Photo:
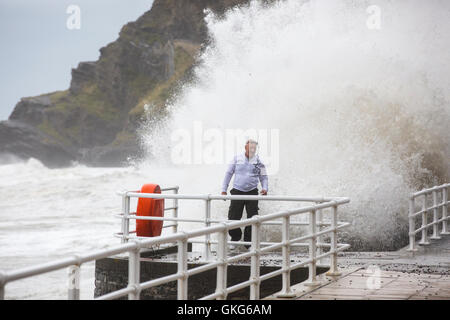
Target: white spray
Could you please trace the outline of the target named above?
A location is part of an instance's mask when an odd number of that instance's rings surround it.
[[[441,182],[450,177],[450,105],[450,57],[448,53],[450,46],[450,3],[446,1],[377,1],[376,7],[369,1],[287,0],[264,5],[258,1],[230,10],[220,19],[209,12],[206,19],[212,43],[202,52],[195,70],[195,81],[186,84],[169,108],[172,116],[157,129],[152,125],[143,138],[144,144],[152,154],[151,166],[173,167],[176,175],[167,179],[180,182],[182,190],[205,193],[219,192],[226,164],[174,164],[173,149],[180,146],[180,140],[172,139],[175,131],[193,132],[196,124],[201,123],[203,130],[257,129],[278,131],[278,168],[270,177],[270,194],[342,196],[351,197],[351,203],[345,209],[345,219],[354,222],[348,234],[355,248],[382,249],[397,247],[407,226],[406,213],[408,193],[423,186]],[[263,213],[272,211],[272,206],[262,205]],[[227,215],[224,206],[221,216]],[[202,147],[209,145],[206,138]]]

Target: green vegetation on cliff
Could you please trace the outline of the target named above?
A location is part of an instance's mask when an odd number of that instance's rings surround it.
[[[131,118],[136,119],[141,118],[144,114],[144,106],[147,104],[152,104],[157,109],[161,111],[178,83],[186,73],[186,71],[190,69],[194,62],[194,57],[190,55],[187,51],[180,46],[176,46],[175,51],[175,56],[174,60],[175,64],[175,69],[174,73],[167,81],[159,83],[150,90],[141,98],[139,102],[129,113]]]

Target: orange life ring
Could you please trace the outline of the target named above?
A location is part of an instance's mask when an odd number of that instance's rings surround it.
[[[136,215],[139,216],[151,216],[164,217],[164,199],[138,198],[138,201]],[[163,221],[161,220],[136,220],[136,232],[137,236],[147,237],[151,237],[160,236],[162,231]],[[141,189],[141,193],[161,193],[160,186],[155,184],[144,184]]]

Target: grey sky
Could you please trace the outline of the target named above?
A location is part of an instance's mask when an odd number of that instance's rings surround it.
[[[1,43],[0,56],[0,120],[7,119],[20,98],[37,95],[54,91],[67,89],[70,85],[71,69],[77,66],[80,61],[92,61],[98,59],[100,48],[117,39],[121,27],[129,21],[133,21],[151,8],[152,0],[31,0],[0,0],[0,39]],[[65,25],[70,15],[66,13],[68,5],[78,5],[81,11],[81,29],[69,30]]]

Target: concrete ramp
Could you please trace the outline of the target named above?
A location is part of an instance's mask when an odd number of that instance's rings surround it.
[[[442,235],[441,239],[435,240],[426,246],[421,246],[414,252],[407,251],[407,247],[394,252],[347,252],[339,254],[339,267],[342,275],[333,277],[322,274],[317,279],[322,283],[316,287],[305,286],[301,283],[291,287],[295,294],[295,299],[302,300],[382,300],[386,299],[393,300],[450,300],[450,235]],[[276,295],[272,295],[265,299],[276,299]]]
[[[308,287],[301,284],[291,287],[296,295],[294,299],[299,300],[450,300],[450,276],[438,274],[419,274],[394,271],[386,271],[382,270],[378,276],[371,268],[357,268],[344,270],[342,276],[332,278],[321,274],[318,278],[324,282],[321,286],[314,288]],[[266,299],[274,299],[273,295]]]

